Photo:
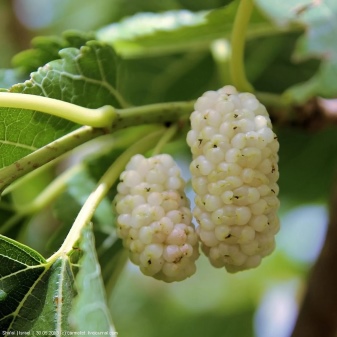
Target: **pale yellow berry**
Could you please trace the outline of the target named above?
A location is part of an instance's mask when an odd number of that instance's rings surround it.
[[[252,93],[238,93],[233,86],[226,86],[216,91],[209,91],[197,100],[194,112],[190,115],[191,127],[187,137],[187,142],[191,149],[193,160],[190,166],[193,188],[196,193],[194,215],[199,225],[198,232],[202,244],[202,248],[212,264],[216,267],[225,266],[228,271],[233,272],[255,267],[260,264],[262,257],[268,255],[274,249],[275,243],[274,236],[279,229],[279,221],[277,215],[279,204],[278,196],[279,190],[277,183],[279,177],[277,152],[279,148],[278,140],[272,129],[271,121],[265,108]]]

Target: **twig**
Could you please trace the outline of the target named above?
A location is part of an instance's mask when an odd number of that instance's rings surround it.
[[[37,168],[42,166],[57,158],[61,155],[90,140],[95,138],[104,134],[106,130],[99,128],[96,129],[88,126],[84,126],[44,146],[32,153],[20,159],[14,163],[0,170],[0,193],[12,182]]]

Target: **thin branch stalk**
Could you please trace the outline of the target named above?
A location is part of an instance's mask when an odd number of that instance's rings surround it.
[[[232,49],[230,61],[230,69],[231,77],[233,84],[237,89],[237,90],[242,92],[246,91],[249,92],[253,92],[254,90],[252,86],[249,82],[246,76],[244,64],[244,56],[245,38],[248,25],[253,8],[253,0],[240,0],[239,6],[236,15],[233,27],[231,39],[231,43]]]
[[[314,266],[310,274],[307,289],[301,307],[297,321],[291,337],[336,337],[337,333],[337,246],[336,242],[337,234],[337,186],[335,186],[332,197],[330,208],[330,217],[328,229],[323,247],[319,257]]]

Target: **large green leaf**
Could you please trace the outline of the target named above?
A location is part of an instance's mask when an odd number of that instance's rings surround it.
[[[39,68],[37,72],[31,74],[31,79],[21,84],[14,85],[9,91],[12,92],[45,96],[69,102],[91,108],[95,108],[107,105],[120,106],[123,100],[117,90],[117,68],[118,58],[111,47],[99,42],[91,41],[79,49],[73,48],[67,48],[60,51],[60,59],[49,62],[43,67]],[[68,121],[35,111],[9,108],[0,108],[0,144],[1,154],[0,169],[10,164],[71,131],[76,125]]]
[[[214,40],[220,38],[230,38],[231,31],[238,3],[231,1],[228,6],[209,11],[195,12],[184,10],[178,10],[159,13],[140,13],[99,30],[97,34],[98,38],[112,45],[122,55],[121,72],[119,88],[124,97],[133,104],[140,105],[158,102],[195,99],[207,90],[219,88],[223,83],[219,83],[219,71],[210,52],[210,47]],[[252,41],[256,36],[270,34],[271,25],[256,9],[252,16],[249,29],[249,37]],[[230,80],[227,75],[224,83],[228,84]]]
[[[215,66],[210,54],[205,51],[192,51],[185,53],[181,53],[167,56],[145,57],[134,59],[123,60],[121,68],[121,74],[120,89],[124,97],[135,105],[141,105],[169,101],[182,101],[195,99],[203,92],[212,88],[218,87]]]
[[[305,28],[305,33],[298,41],[294,56],[296,60],[301,61],[310,58],[317,58],[322,60],[321,66],[316,74],[308,81],[289,89],[288,94],[292,99],[298,102],[302,102],[313,96],[319,95],[327,97],[335,97],[337,94],[337,42],[336,38],[337,26],[337,2],[333,0],[320,1],[300,0],[295,1],[291,0],[280,1],[276,0],[257,0],[256,2],[267,15],[277,24],[282,28],[297,25]]]
[[[71,324],[75,330],[95,332],[103,332],[108,333],[111,335],[115,333],[115,329],[111,317],[109,309],[106,302],[106,295],[99,265],[97,258],[95,247],[94,236],[90,226],[83,229],[79,247],[83,253],[83,257],[79,261],[81,267],[76,277],[76,287],[78,291],[78,295],[75,297],[70,319]]]
[[[145,55],[151,55],[166,54],[179,51],[189,51],[197,49],[207,49],[212,41],[218,38],[229,37],[230,34],[238,3],[233,1],[228,6],[210,11],[192,12],[186,10],[170,11],[162,13],[140,13],[104,28],[97,32],[98,39],[112,44],[116,50],[125,57],[135,57]],[[256,10],[251,20],[249,33],[253,35],[271,26]]]
[[[74,294],[73,283],[73,275],[71,269],[69,260],[67,256],[61,257],[54,262],[48,263],[42,256],[32,249],[6,237],[0,235],[0,325],[1,331],[8,332],[19,331],[30,332],[51,330],[59,333],[69,330],[68,320],[68,316],[72,299]]]

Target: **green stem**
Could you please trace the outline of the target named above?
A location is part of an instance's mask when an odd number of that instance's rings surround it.
[[[192,112],[194,108],[194,101],[189,101],[187,102],[172,102],[160,103],[128,108],[124,109],[116,109],[117,114],[118,116],[112,126],[112,130],[123,128],[128,126],[151,123],[165,123],[174,122],[180,119],[184,118],[188,118]]]
[[[142,153],[152,148],[154,143],[159,139],[163,132],[163,128],[143,138],[132,146],[127,149],[124,153],[120,155],[101,178],[98,183],[94,191],[90,195],[83,206],[76,219],[71,229],[61,247],[58,251],[47,260],[51,261],[56,259],[60,256],[70,252],[78,239],[79,239],[81,231],[86,224],[90,222],[97,207],[106,195],[121,173],[132,156],[138,153]]]
[[[21,178],[17,180],[12,183],[6,188],[5,188],[1,194],[1,196],[4,196],[8,194],[13,192],[15,190],[19,189],[25,185],[26,184],[35,179],[41,175],[46,174],[44,173],[53,167],[53,166],[57,164],[58,161],[62,160],[63,156],[58,157],[58,158],[51,161],[43,166],[38,168],[31,172],[25,175]],[[0,173],[1,175],[1,171],[0,169]]]
[[[90,126],[96,128],[110,128],[112,125],[115,129],[142,123],[151,123],[176,121],[181,115],[193,111],[193,102],[172,102],[148,105],[123,109],[116,109],[111,106],[105,106],[95,109],[91,109],[79,106],[74,104],[51,98],[35,95],[14,93],[0,92],[0,107],[16,108],[33,110],[49,114],[58,117],[66,119],[75,123]]]
[[[238,91],[244,91],[253,92],[254,90],[252,86],[247,79],[244,68],[244,55],[245,37],[247,28],[249,21],[253,8],[253,0],[240,0],[239,6],[236,15],[233,27],[231,39],[232,49],[232,53],[230,63],[230,67],[232,83],[236,87]]]
[[[105,106],[95,109],[91,109],[83,107],[67,102],[47,97],[27,94],[0,92],[0,106],[3,107],[25,109],[40,111],[54,116],[66,119],[79,124],[91,126],[97,128],[109,127],[113,122],[116,117],[116,113],[114,108],[110,106]]]
[[[0,192],[11,183],[17,179],[51,161],[54,160],[63,154],[88,141],[104,134],[105,134],[104,129],[95,129],[88,126],[84,126],[48,144],[44,146],[32,153],[20,159],[14,163],[0,170]]]

